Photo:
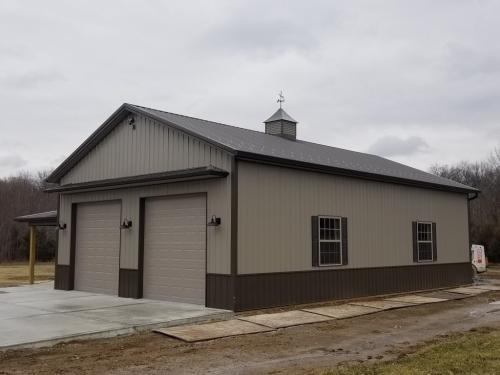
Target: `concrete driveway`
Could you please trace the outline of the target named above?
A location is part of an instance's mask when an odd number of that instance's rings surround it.
[[[132,299],[75,291],[64,291],[54,290],[52,282],[33,285],[4,288],[0,288],[0,350],[13,347],[36,346],[48,345],[77,338],[104,337],[130,333],[142,329],[169,326],[232,316],[231,312],[189,304],[158,301],[143,299]]]

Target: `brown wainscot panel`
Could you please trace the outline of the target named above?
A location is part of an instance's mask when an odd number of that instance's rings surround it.
[[[119,297],[134,298],[142,298],[142,281],[139,276],[139,270],[135,269],[126,269],[120,268],[119,273],[119,289],[118,293]]]
[[[71,267],[68,265],[55,265],[55,275],[54,288],[60,290],[73,290],[73,277],[71,271]]]
[[[206,307],[218,308],[222,309],[233,310],[234,304],[234,299],[233,278],[231,275],[219,274],[206,274]]]
[[[254,274],[238,275],[236,282],[236,300],[235,311],[241,311],[261,308],[317,302],[329,300],[361,297],[373,295],[406,292],[467,284],[472,282],[471,263],[454,263],[452,264],[437,264],[355,269],[344,269]]]

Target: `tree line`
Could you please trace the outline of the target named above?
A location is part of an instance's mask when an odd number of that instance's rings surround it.
[[[500,149],[496,149],[487,160],[479,162],[462,162],[455,165],[435,165],[430,168],[431,173],[480,189],[480,193],[477,199],[470,201],[471,239],[473,243],[483,244],[491,261],[500,261]],[[29,230],[26,224],[16,222],[12,219],[18,216],[39,212],[55,210],[57,206],[57,194],[48,194],[43,191],[48,186],[45,179],[50,172],[46,171],[35,174],[23,173],[13,177],[0,178],[0,261],[26,259],[29,251]],[[54,258],[56,244],[56,229],[51,227],[38,227],[37,258],[43,260],[49,260]]]
[[[13,220],[15,217],[40,212],[56,210],[57,204],[57,196],[54,194],[48,194],[44,192],[45,188],[49,185],[44,181],[50,172],[46,171],[34,175],[24,172],[12,177],[0,178],[0,262],[4,261],[23,260],[27,259],[29,252],[29,229],[27,223],[18,223]],[[40,260],[50,260],[54,259],[56,244],[56,232],[54,227],[37,227],[37,258]]]
[[[496,262],[500,261],[500,153],[500,149],[495,149],[487,160],[479,162],[462,162],[452,166],[446,165],[435,165],[430,169],[431,173],[471,186],[477,188],[481,191],[479,195],[476,199],[470,201],[470,227],[472,243],[484,245],[489,259]]]

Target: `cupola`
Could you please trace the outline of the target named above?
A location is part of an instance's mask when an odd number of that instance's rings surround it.
[[[271,117],[264,121],[265,127],[265,133],[268,134],[282,137],[293,140],[296,140],[296,129],[297,121],[292,118],[282,107],[284,100],[282,93],[280,92],[278,100],[280,107]]]

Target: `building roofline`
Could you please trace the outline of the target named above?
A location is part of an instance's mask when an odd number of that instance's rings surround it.
[[[451,192],[464,193],[478,193],[481,191],[471,187],[463,188],[415,180],[391,176],[382,175],[365,172],[320,165],[321,164],[310,163],[275,157],[246,152],[238,151],[235,156],[238,160],[255,162],[263,164],[286,167],[296,169],[332,174],[341,176],[357,178],[380,182],[391,183],[410,186]]]
[[[167,120],[148,111],[154,109],[124,103],[67,158],[49,175],[46,181],[50,183],[59,183],[62,177],[66,174],[79,162],[106,136],[114,129],[116,125],[126,117],[130,113],[147,117],[172,128],[206,142],[212,145],[240,158],[270,164],[277,164],[299,169],[305,169],[328,173],[367,179],[377,181],[388,182],[454,192],[469,193],[479,192],[479,190],[472,187],[462,186],[455,186],[387,175],[360,171],[346,168],[342,168],[284,158],[273,157],[247,151],[239,151],[234,148],[219,142]],[[184,117],[201,120],[193,117],[179,115]],[[153,110],[158,112],[171,113],[158,110]],[[52,189],[48,189],[48,191],[57,191],[57,187],[56,190]],[[231,126],[223,124],[215,123],[220,125]],[[329,147],[325,145],[320,146]]]

